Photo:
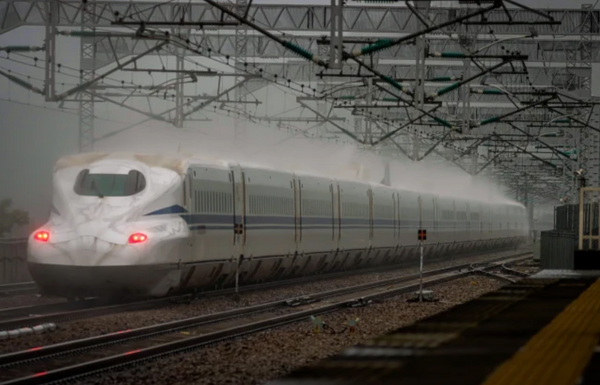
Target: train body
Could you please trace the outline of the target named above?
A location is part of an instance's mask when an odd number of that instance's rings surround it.
[[[416,257],[417,229],[426,229],[425,251],[428,256],[513,245],[527,236],[528,226],[524,207],[517,203],[492,203],[434,195],[373,184],[313,176],[217,161],[209,161],[179,156],[89,153],[63,158],[56,165],[53,180],[52,212],[48,222],[30,236],[28,244],[28,263],[31,274],[43,293],[68,297],[123,295],[161,296],[188,288],[220,287],[234,284],[236,277],[241,284],[395,263]]]

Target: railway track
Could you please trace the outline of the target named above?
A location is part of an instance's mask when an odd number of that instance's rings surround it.
[[[493,278],[506,282],[511,283],[515,283],[516,281],[513,277],[523,278],[529,276],[530,274],[514,269],[510,266],[518,262],[513,260],[513,261],[506,262],[499,265],[494,265],[487,263],[474,263],[469,266],[469,270],[473,273],[484,275]]]
[[[131,302],[126,302],[107,305],[106,300],[98,299],[92,299],[76,302],[65,302],[42,305],[10,308],[0,310],[0,331],[52,322],[56,323],[60,322],[64,322],[127,311],[142,310],[173,303],[171,299],[162,298],[160,299]]]
[[[33,282],[19,282],[21,283],[4,284],[0,285],[0,297],[28,294],[37,293],[37,285]]]
[[[506,272],[506,273],[514,275],[518,277],[527,277],[531,274],[509,267],[513,264],[503,264],[501,267],[502,271]]]
[[[309,317],[347,308],[361,306],[377,300],[417,290],[419,286],[418,274],[333,290],[299,298],[294,298],[160,324],[47,346],[39,347],[0,356],[0,385],[17,384],[40,384],[53,381],[72,380],[118,366],[136,363],[259,331],[306,319]],[[470,263],[456,266],[429,271],[424,274],[424,287],[431,286],[471,275]],[[530,258],[530,253],[500,259],[481,268],[485,271],[500,268],[506,260],[514,262]]]
[[[23,327],[29,327],[46,323],[60,323],[122,312],[152,309],[177,303],[188,303],[194,299],[193,294],[184,294],[165,298],[113,303],[109,303],[104,299],[93,298],[75,302],[65,302],[42,305],[18,307],[14,308],[0,309],[0,331],[15,329]],[[256,284],[244,285],[239,288],[240,293],[264,290],[342,277],[347,277],[355,275],[386,271],[393,269],[399,269],[409,266],[409,263],[390,266],[377,267],[347,272],[338,272]],[[236,293],[234,288],[223,289],[199,292],[202,298],[222,296]],[[469,258],[469,254],[462,257]]]

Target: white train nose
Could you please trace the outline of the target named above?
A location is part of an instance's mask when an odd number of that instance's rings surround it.
[[[35,239],[30,240],[28,250],[28,260],[33,263],[47,263],[61,265],[90,266],[99,266],[103,265],[116,266],[126,265],[138,262],[150,245],[141,243],[137,244],[128,244],[122,245],[109,242],[93,236],[80,236],[68,241],[56,243],[46,242],[41,242]]]
[[[162,242],[156,239],[150,240],[142,233],[131,234],[132,240],[125,244],[116,244],[91,236],[79,236],[64,242],[53,243],[49,241],[30,238],[28,250],[28,263],[31,274],[44,294],[64,296],[103,296],[126,295],[161,296],[179,287],[181,280],[181,272],[176,264],[161,262],[154,257],[168,255],[172,252],[174,240]]]
[[[180,273],[173,265],[121,266],[70,266],[28,262],[30,273],[43,294],[47,294],[67,297],[108,296],[130,295],[135,296],[163,296],[172,288],[176,288],[179,283]]]

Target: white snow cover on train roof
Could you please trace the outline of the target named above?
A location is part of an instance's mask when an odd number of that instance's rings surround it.
[[[65,156],[59,159],[55,167],[55,171],[69,167],[79,167],[91,164],[103,160],[131,160],[140,162],[149,167],[157,167],[170,169],[182,174],[189,164],[199,164],[213,167],[224,168],[229,168],[229,163],[221,159],[198,156],[199,155],[177,154],[148,154],[121,152],[115,153],[88,153]]]

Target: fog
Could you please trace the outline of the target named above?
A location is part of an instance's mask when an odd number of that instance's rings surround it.
[[[377,183],[383,179],[385,159],[376,155],[359,149],[352,144],[295,137],[293,133],[276,129],[276,124],[246,122],[246,139],[234,141],[234,119],[221,116],[214,116],[212,122],[204,123],[202,128],[176,128],[166,123],[150,121],[119,134],[97,142],[94,147],[94,151],[127,151],[147,153],[194,155],[267,167],[343,179],[349,179]],[[78,153],[76,116],[16,104],[2,103],[0,107],[0,112],[4,116],[0,151],[2,155],[3,171],[0,178],[0,196],[13,198],[15,206],[30,211],[35,226],[46,220],[50,208],[51,178],[53,165],[60,156]],[[391,180],[394,187],[485,200],[505,200],[500,189],[491,181],[473,178],[462,170],[450,164],[438,162],[429,157],[420,162],[392,160],[391,165]],[[116,112],[119,123],[99,120],[97,130],[101,134],[108,126],[113,130],[139,121],[140,117],[132,115],[128,121]]]
[[[394,187],[451,196],[488,201],[506,201],[509,199],[501,194],[501,189],[493,181],[482,178],[474,178],[461,169],[449,163],[436,160],[431,156],[419,162],[413,162],[408,159],[400,160],[387,159],[348,143],[324,142],[320,140],[294,137],[292,134],[275,130],[274,125],[246,123],[246,138],[242,141],[234,139],[233,130],[234,120],[221,117],[213,121],[214,128],[197,131],[191,130],[179,130],[167,127],[155,129],[141,128],[119,136],[105,143],[96,145],[96,149],[103,151],[130,151],[190,155],[235,162],[245,165],[251,165],[335,178],[378,183],[384,178],[385,161],[390,161],[391,182]]]
[[[233,133],[234,119],[214,103],[194,115],[195,121],[186,121],[183,128],[176,128],[167,123],[151,120],[143,115],[106,103],[96,102],[95,136],[98,140],[93,147],[97,151],[133,151],[146,153],[197,154],[232,161],[344,179],[351,179],[377,183],[383,179],[385,160],[374,154],[360,150],[338,131],[337,137],[325,142],[306,138],[274,123],[259,120],[247,123],[245,138],[235,141]],[[0,76],[0,107],[1,121],[0,160],[4,166],[0,178],[0,198],[12,198],[16,207],[29,211],[33,220],[32,228],[45,221],[49,213],[52,169],[58,157],[79,152],[77,105],[72,99],[63,106],[45,101],[42,97],[26,90]],[[481,178],[474,179],[461,169],[446,162],[433,161],[433,154],[420,162],[394,160],[391,164],[391,180],[395,187],[491,201],[507,200],[495,182]],[[248,106],[248,113],[253,116],[314,117],[314,113],[300,107],[296,101],[299,92],[291,91],[280,84],[259,90],[247,99],[257,99],[260,104]],[[79,68],[79,40],[62,36],[57,39],[57,58],[63,69],[57,76],[57,92],[63,92],[78,84],[78,71],[66,68]],[[43,60],[43,53],[11,54],[1,53],[0,67],[5,71],[11,71],[39,88],[43,88],[43,63],[32,59]],[[43,27],[22,27],[0,36],[0,46],[15,45],[42,46],[44,37]],[[171,75],[120,71],[105,80],[111,84],[162,84]],[[213,95],[232,84],[232,78],[227,78],[220,84],[213,78],[201,78],[198,82],[185,85],[185,95]],[[159,113],[173,107],[172,100],[134,98],[127,101],[128,106]],[[186,69],[201,69],[205,65],[217,71],[231,72],[232,68],[213,59],[187,56]],[[159,59],[155,56],[142,59],[138,63],[141,68],[175,67],[174,57],[165,55]],[[335,110],[339,117],[346,118],[341,124],[348,130],[353,130],[353,118],[348,111]],[[310,125],[295,124],[309,136],[324,132],[323,126],[309,129]],[[17,229],[15,235],[22,235],[31,229]],[[306,83],[307,89],[317,87],[316,81]]]

